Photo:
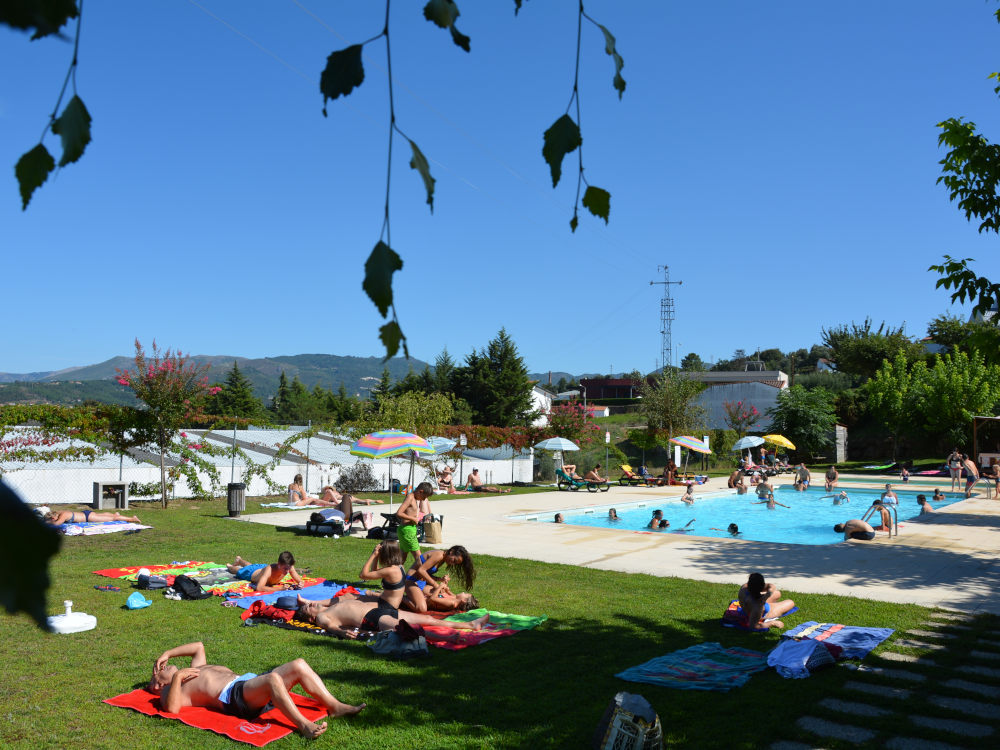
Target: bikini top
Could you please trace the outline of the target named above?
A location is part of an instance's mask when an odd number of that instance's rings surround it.
[[[408,576],[407,575],[406,580],[413,582],[423,579],[421,579],[418,574],[412,574]],[[428,570],[428,574],[432,575],[438,570],[438,566],[434,566]],[[420,556],[421,565],[426,561],[426,557],[422,554]]]
[[[389,591],[402,589],[405,585],[406,581],[405,571],[402,566],[398,566],[401,573],[401,579],[396,583],[387,583],[383,578],[382,587],[384,591]]]

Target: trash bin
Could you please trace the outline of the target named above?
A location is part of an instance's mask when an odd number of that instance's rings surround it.
[[[236,517],[242,514],[245,509],[245,497],[246,483],[229,483],[227,487],[227,498],[229,517]]]

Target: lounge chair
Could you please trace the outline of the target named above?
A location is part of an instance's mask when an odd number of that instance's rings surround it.
[[[313,513],[306,525],[306,532],[315,535],[328,535],[345,536],[351,534],[354,522],[359,521],[364,525],[363,511],[353,511],[349,524],[345,524],[345,520],[342,513],[325,519],[321,512]]]
[[[657,478],[650,476],[644,477],[635,473],[629,464],[620,464],[623,474],[618,481],[621,486],[636,486],[641,484],[647,486],[656,486],[658,482]]]
[[[610,489],[610,482],[595,482],[583,479],[575,479],[566,474],[562,469],[556,469],[558,490],[568,489],[575,492],[581,488],[585,488],[590,492],[595,492],[600,491],[605,492]]]

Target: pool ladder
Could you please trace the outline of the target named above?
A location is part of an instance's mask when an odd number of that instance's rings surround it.
[[[889,504],[873,503],[861,520],[865,522],[878,510],[883,507],[889,510],[892,518],[892,525],[889,530],[889,536],[893,536],[893,529],[895,529],[895,534],[898,538],[898,519],[897,506],[894,504]],[[881,521],[881,513],[879,515]]]

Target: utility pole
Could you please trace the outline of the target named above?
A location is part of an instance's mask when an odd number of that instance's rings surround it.
[[[669,275],[669,267],[665,265],[658,265],[657,270],[662,270],[664,277],[662,281],[650,281],[650,285],[663,285],[663,294],[660,305],[661,335],[661,365],[665,369],[673,364],[672,351],[671,327],[674,319],[674,301],[670,294],[670,288],[672,284],[681,285],[683,281],[671,281]]]

